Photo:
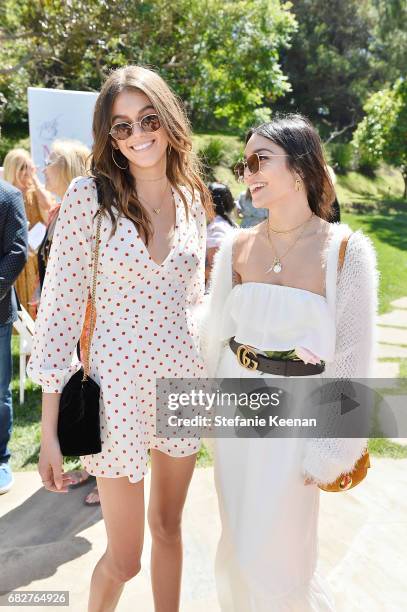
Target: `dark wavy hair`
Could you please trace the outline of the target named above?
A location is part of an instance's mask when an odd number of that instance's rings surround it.
[[[325,220],[329,221],[332,216],[332,205],[335,199],[335,191],[327,167],[323,152],[321,140],[315,128],[307,118],[300,114],[279,114],[271,121],[250,129],[246,136],[246,144],[252,135],[257,134],[270,140],[282,148],[288,154],[287,161],[289,168],[300,175],[305,185],[309,206],[316,215]]]
[[[215,213],[220,216],[228,222],[232,226],[236,226],[232,220],[229,215],[233,211],[235,204],[233,196],[228,186],[221,183],[213,182],[208,184],[208,188],[212,198],[214,205],[215,209]]]

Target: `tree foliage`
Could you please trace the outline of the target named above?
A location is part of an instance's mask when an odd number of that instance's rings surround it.
[[[288,45],[296,24],[287,4],[274,0],[142,0],[131,2],[123,0],[4,0],[0,9],[0,88],[8,102],[5,121],[19,123],[26,115],[26,87],[31,86],[86,90],[97,90],[110,69],[130,63],[135,63],[156,67],[185,102],[195,122],[204,126],[215,117],[232,127],[242,128],[249,122],[253,112],[288,91],[289,85],[279,63],[280,48]]]
[[[352,132],[363,115],[363,104],[372,92],[380,90],[387,83],[391,83],[404,74],[407,63],[407,3],[403,0],[296,0],[292,0],[292,10],[298,22],[298,29],[289,48],[282,50],[282,67],[292,86],[292,91],[278,101],[280,108],[292,108],[303,112],[319,124],[326,136],[337,131],[346,140],[350,140]]]
[[[407,82],[403,79],[398,79],[392,87],[381,90],[371,95],[364,106],[366,115],[358,126],[353,139],[353,143],[360,158],[375,163],[382,160],[400,169],[403,175],[405,186],[404,198],[407,195]]]

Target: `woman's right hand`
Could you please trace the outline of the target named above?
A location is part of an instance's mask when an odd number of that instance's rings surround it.
[[[42,439],[38,467],[38,471],[41,477],[44,487],[49,491],[60,493],[69,493],[68,486],[73,482],[71,477],[64,473],[63,468],[63,458],[57,437],[47,437]]]

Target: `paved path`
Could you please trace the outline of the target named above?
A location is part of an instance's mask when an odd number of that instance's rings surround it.
[[[407,358],[407,297],[394,300],[391,304],[393,311],[378,316],[379,346],[379,350],[378,354],[379,360],[385,358]],[[378,377],[386,377],[382,372],[386,367],[389,372],[393,369],[389,366],[392,365],[395,372],[394,377],[398,375],[398,364],[384,364],[378,368]]]
[[[391,304],[393,310],[378,317],[378,327],[379,349],[378,354],[379,360],[376,365],[375,377],[379,378],[395,378],[399,376],[399,363],[382,361],[385,358],[402,358],[407,359],[407,296],[393,301]],[[390,438],[394,441],[407,446],[407,438]]]
[[[407,460],[374,459],[368,477],[363,485],[345,493],[332,494],[320,492],[320,571],[328,577],[336,599],[338,612],[401,612],[405,610],[406,594],[405,590],[407,526]],[[105,548],[105,533],[100,510],[83,506],[83,499],[91,486],[87,485],[64,496],[50,493],[39,487],[39,476],[34,472],[18,472],[14,489],[0,498],[0,590],[11,589],[66,589],[70,591],[70,605],[67,609],[76,612],[86,612],[88,588],[92,569]],[[219,531],[219,524],[212,468],[202,468],[195,471],[184,514],[184,536],[185,558],[181,612],[218,612],[213,573],[213,562]],[[127,584],[118,607],[118,612],[153,612],[148,563],[150,540],[147,530],[141,574]],[[147,477],[146,488],[150,485]]]
[[[407,574],[406,546],[407,538],[407,460],[372,459],[372,467],[363,485],[343,494],[320,493],[320,571],[328,577],[335,596],[338,612],[403,612],[406,608],[405,578]],[[70,605],[67,609],[76,612],[85,612],[90,578],[93,567],[105,549],[105,531],[99,508],[87,508],[82,502],[92,484],[70,492],[69,496],[60,496],[46,492],[40,485],[36,472],[20,472],[15,474],[16,484],[9,493],[0,497],[0,591],[12,589],[39,590],[70,590]],[[218,612],[213,573],[213,561],[220,530],[212,468],[195,470],[184,514],[184,571],[181,612]],[[382,378],[396,378],[399,373],[399,363],[382,361],[389,357],[407,357],[407,297],[392,302],[394,310],[378,317],[380,348],[376,376]],[[141,574],[127,584],[118,607],[118,612],[154,612],[150,586],[149,565],[150,537],[147,529]],[[150,486],[146,477],[146,490]]]

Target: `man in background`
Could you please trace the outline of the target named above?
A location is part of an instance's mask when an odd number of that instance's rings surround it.
[[[13,484],[13,475],[9,464],[10,454],[8,446],[11,435],[13,418],[12,405],[11,383],[12,371],[11,338],[13,323],[17,318],[17,299],[13,284],[26,263],[28,250],[28,242],[27,221],[22,194],[19,190],[8,183],[0,179],[0,494],[8,492]]]

